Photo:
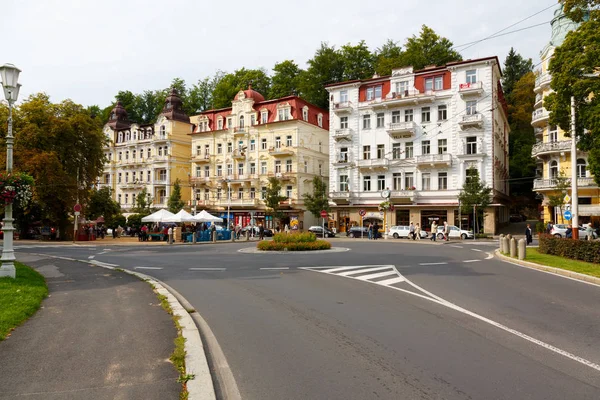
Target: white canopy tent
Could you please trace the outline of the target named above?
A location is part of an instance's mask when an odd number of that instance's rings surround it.
[[[169,218],[173,218],[175,214],[172,213],[167,210],[163,209],[160,210],[143,218],[142,217],[142,222],[170,222]]]
[[[183,209],[176,214],[175,214],[170,218],[165,219],[161,222],[172,222],[176,223],[187,222],[197,222],[193,215],[192,215]]]
[[[209,222],[213,223],[218,222],[223,222],[223,219],[219,217],[214,216],[206,211],[207,210],[203,210],[195,216],[194,219],[197,222]]]

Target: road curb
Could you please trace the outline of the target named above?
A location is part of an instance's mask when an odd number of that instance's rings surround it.
[[[598,278],[583,274],[571,271],[553,267],[546,266],[531,262],[512,258],[501,253],[498,248],[494,252],[495,256],[504,261],[513,264],[542,271],[559,275],[584,282],[594,284],[600,286],[600,278]]]

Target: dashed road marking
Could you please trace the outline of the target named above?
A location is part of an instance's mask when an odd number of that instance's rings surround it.
[[[449,245],[449,247],[458,248],[462,249],[463,247],[464,246],[453,245]]]
[[[474,248],[470,250],[478,252],[484,252],[480,249],[474,249]]]
[[[132,268],[135,270],[139,269],[152,270],[161,270],[164,268],[160,267],[148,267],[138,266],[140,267],[136,267]]]
[[[189,268],[189,270],[196,271],[224,271],[227,269],[225,268]]]
[[[289,270],[289,267],[263,267],[265,268],[260,268],[260,270]]]
[[[421,263],[418,265],[423,266],[440,265],[446,265],[449,263],[445,262],[435,262],[431,263]]]
[[[462,262],[466,263],[470,263],[482,261],[483,260],[465,260]]]
[[[89,259],[94,259],[95,257],[96,256],[92,255],[87,258]]]

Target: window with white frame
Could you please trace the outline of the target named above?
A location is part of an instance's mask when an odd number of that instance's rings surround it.
[[[287,106],[286,108],[280,108],[278,111],[278,121],[282,121],[289,120],[290,118],[290,110]]]
[[[221,200],[222,196],[222,188],[217,188],[217,191],[216,196],[217,200]]]
[[[251,139],[250,141],[250,145],[249,147],[250,151],[255,151],[256,147],[255,143],[256,145],[255,139]]]
[[[125,183],[129,182],[129,173],[127,172],[125,172]]]
[[[243,189],[241,186],[239,189],[238,187],[238,197],[236,197],[240,200],[243,200],[243,192],[244,194]]]
[[[363,129],[370,129],[371,127],[371,122],[370,115],[368,114],[364,115],[363,116]]]
[[[222,165],[217,165],[217,176],[220,177],[222,176],[222,169],[223,171]]]
[[[401,157],[401,143],[393,143],[392,146],[392,158],[395,159],[400,159]]]
[[[122,143],[123,141],[123,132],[119,132],[118,135],[117,143],[118,141],[118,143]]]
[[[400,173],[393,173],[392,178],[392,184],[393,190],[398,191],[402,189],[401,182],[402,184],[402,174]]]
[[[370,149],[370,145],[364,145],[363,148],[363,159],[366,160],[370,159],[371,158]]]
[[[118,203],[121,204],[122,204],[122,195],[120,194],[118,194]]]
[[[205,166],[204,169],[204,177],[210,177],[210,166]]]
[[[267,162],[265,161],[261,161],[261,171],[260,173],[264,175],[267,174]]]
[[[384,125],[384,113],[377,113],[376,116],[376,124],[377,128],[382,128]]]
[[[251,175],[255,175],[256,173],[256,164],[255,162],[251,162],[249,165],[249,172]]]
[[[252,126],[256,125],[256,116],[255,114],[251,114],[250,119],[251,117],[250,125],[251,123],[251,127]]]
[[[430,107],[422,107],[421,110],[421,122],[423,123],[430,122],[431,120],[431,114]]]
[[[151,182],[151,172],[149,169],[147,172],[147,182]]]
[[[118,183],[121,183],[122,181],[122,174],[120,171],[118,174]]]
[[[477,138],[475,137],[467,137],[466,140],[466,154],[477,154]]]
[[[200,178],[202,173],[201,167],[200,166],[196,166],[196,175],[194,175],[198,178]]]
[[[340,103],[347,103],[348,101],[348,91],[346,90],[341,90],[340,93]]]
[[[230,129],[233,127],[233,122],[232,118],[227,118],[227,128]]]
[[[202,149],[200,145],[197,145],[196,148],[196,155],[199,156],[201,155],[201,151]]]
[[[438,108],[438,121],[442,121],[447,120],[447,106],[445,105],[439,105]]]
[[[308,173],[308,161],[305,160],[304,163],[304,173]]]
[[[383,144],[378,144],[377,147],[377,158],[379,159],[383,159],[385,156],[385,145]]]
[[[238,125],[240,129],[243,129],[244,127],[244,116],[242,115],[240,116],[239,117],[239,121]]]
[[[244,163],[238,163],[238,175],[243,175],[244,173]]]
[[[217,128],[218,130],[222,130],[223,128],[223,119],[219,118],[217,121]]]
[[[227,164],[227,175],[230,176],[233,174],[233,164]]]
[[[446,154],[448,150],[448,148],[447,139],[438,139],[438,154]]]
[[[473,101],[467,101],[466,104],[466,115],[473,115],[477,114],[477,101],[475,100],[471,100]]]
[[[281,173],[281,162],[280,160],[276,160],[275,163],[275,173]]]
[[[378,191],[382,191],[386,188],[386,184],[385,175],[378,175],[377,178],[377,189]]]
[[[323,127],[323,114],[319,113],[317,117],[318,122],[318,126],[321,127]]]
[[[250,187],[250,199],[255,199],[256,197],[256,190],[253,186],[251,189]]]
[[[348,190],[348,175],[340,175],[339,180],[339,191],[343,192],[347,192]]]
[[[211,155],[210,154],[210,145],[206,144],[204,147],[204,152],[205,156]]]
[[[477,82],[477,70],[473,69],[475,70],[467,70],[466,73],[466,83],[471,84],[473,84]]]
[[[409,89],[409,82],[407,81],[399,81],[401,82],[397,82],[395,86],[396,92],[399,95],[406,95]]]
[[[292,135],[287,135],[286,138],[286,145],[287,147],[291,147],[292,145]]]
[[[346,116],[342,117],[340,117],[340,129],[347,129],[348,127],[348,117]]]
[[[265,200],[266,199],[267,191],[267,187],[261,187],[261,200]]]
[[[137,181],[136,176],[137,178],[137,174],[136,171],[133,171],[132,174],[132,181],[135,182]]]
[[[348,162],[348,148],[346,147],[341,147],[340,150],[338,160],[340,162],[344,162],[342,163]]]
[[[423,141],[422,142],[422,155],[426,155],[430,154],[431,150],[430,140],[425,140]]]
[[[262,111],[261,114],[261,122],[262,124],[266,124],[268,121],[268,111]]]
[[[128,160],[129,158],[129,151],[126,151],[125,154],[125,160]]]
[[[217,146],[217,154],[221,154],[223,153],[222,149],[223,151],[222,147],[222,143],[218,143]]]
[[[289,159],[287,160],[286,161],[286,172],[291,173],[292,171],[292,161],[293,160]]]
[[[232,142],[228,142],[227,145],[227,151],[228,153],[232,153],[233,149],[233,145]]]
[[[584,159],[577,159],[576,163],[577,173],[577,177],[579,178],[583,178],[587,177],[586,172],[586,160]]]
[[[323,174],[323,165],[324,164],[320,163],[318,165],[318,172],[319,176],[322,176]]]
[[[321,153],[322,153],[322,142],[319,141],[318,146],[318,152]]]
[[[447,190],[448,188],[448,181],[447,172],[439,172],[438,175],[438,190]]]
[[[209,199],[210,201],[210,189],[204,189],[204,200],[208,201]]]
[[[404,111],[404,117],[405,117],[404,121],[407,122],[412,122],[414,116],[413,109],[408,109]]]
[[[262,138],[261,141],[261,150],[266,150],[267,148],[267,140],[266,138]]]
[[[392,118],[391,122],[395,124],[396,123],[400,123],[401,121],[400,111],[393,111],[392,114]]]
[[[309,110],[308,107],[304,107],[302,111],[303,119],[304,121],[308,121],[309,114]]]
[[[422,179],[422,190],[430,190],[430,173],[424,173],[421,175]]]
[[[363,179],[363,191],[371,191],[371,177],[369,176],[364,176]]]
[[[403,158],[413,158],[414,156],[414,149],[413,142],[407,142],[405,145],[405,157]]]
[[[415,187],[414,182],[414,173],[412,172],[406,172],[404,177],[405,183],[405,189],[408,190],[414,190],[413,188]]]
[[[548,136],[548,141],[551,142],[557,142],[558,140],[558,131],[557,126],[549,126],[548,131],[549,129]]]
[[[438,76],[434,78],[434,90],[443,90],[443,78],[442,76]]]
[[[151,148],[148,148],[147,151],[147,158],[150,158],[151,156]]]
[[[288,199],[293,197],[292,196],[293,187],[289,185],[286,188],[286,196]]]
[[[281,137],[279,136],[278,135],[275,139],[275,148],[277,149],[281,148]]]

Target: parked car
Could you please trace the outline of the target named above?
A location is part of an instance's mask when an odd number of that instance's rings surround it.
[[[587,225],[581,225],[583,226],[579,226],[579,239],[586,240],[587,240],[587,233],[586,228],[587,230]],[[598,232],[594,229],[592,229],[592,239],[594,239],[594,240],[598,238]]]
[[[257,226],[251,226],[250,225],[243,227],[241,230],[241,236],[245,235],[247,231],[254,232],[254,236],[259,236],[259,227]],[[267,237],[271,237],[273,236],[273,232],[271,229],[265,228],[264,231],[264,236]]]
[[[554,224],[551,229],[550,234],[558,238],[562,238],[566,237],[566,232],[568,228],[568,224]]]
[[[313,233],[318,237],[323,237],[323,227],[321,226],[312,226],[307,230],[312,233]],[[325,236],[328,237],[334,237],[336,236],[334,232],[327,228],[325,228]]]
[[[352,227],[346,232],[346,236],[352,238],[362,238],[360,237],[368,238],[368,227],[364,227],[354,226],[356,227]],[[381,238],[382,237],[381,232],[377,232],[377,238]]]
[[[410,238],[409,234],[410,230],[410,226],[392,226],[390,229],[390,235],[394,238],[396,239],[401,238]],[[428,234],[425,230],[420,230],[420,237],[423,238],[427,238]]]
[[[475,238],[473,232],[461,229],[453,225],[449,225],[450,230],[449,237],[450,238],[471,239]],[[444,226],[442,225],[438,227],[438,231],[437,238],[439,239],[443,239],[443,232]]]

